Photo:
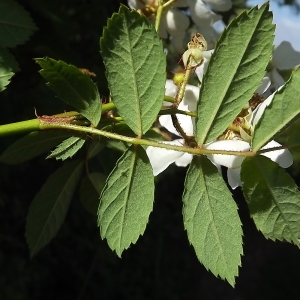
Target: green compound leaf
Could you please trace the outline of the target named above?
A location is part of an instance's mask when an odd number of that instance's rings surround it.
[[[4,47],[14,47],[25,42],[32,34],[37,28],[33,22],[27,11],[24,10],[23,7],[16,2],[12,0],[0,0],[0,45]]]
[[[196,139],[199,145],[210,142],[218,137],[230,124],[240,112],[245,104],[249,101],[258,87],[265,73],[266,68],[269,62],[273,46],[274,33],[275,25],[272,25],[272,13],[268,11],[269,6],[267,2],[259,8],[255,7],[249,11],[245,11],[232,21],[224,31],[218,41],[202,83],[200,93],[197,109],[196,128]]]
[[[85,74],[76,67],[72,65],[69,65],[62,61],[58,61],[48,58],[41,59],[36,59],[37,63],[43,68],[40,72],[43,77],[48,81],[47,85],[51,87],[58,95],[60,99],[73,106],[76,110],[90,121],[95,126],[99,123],[101,116],[101,101],[97,86],[92,81],[87,74]]]
[[[146,132],[152,125],[156,118],[161,107],[165,91],[166,67],[166,57],[163,51],[162,43],[154,28],[149,22],[146,17],[121,5],[119,12],[114,14],[108,22],[107,28],[104,29],[103,36],[100,40],[101,52],[107,72],[107,77],[112,99],[117,108],[120,115],[134,132],[140,136]]]
[[[252,158],[246,158],[243,162],[241,170],[241,179],[243,183],[243,191],[249,207],[250,213],[256,225],[257,229],[261,231],[265,237],[273,240],[277,239],[281,241],[284,240],[300,245],[298,239],[300,235],[300,193],[297,186],[289,175],[276,163],[264,156],[260,155]]]
[[[49,243],[56,234],[64,221],[66,215],[74,192],[77,186],[84,165],[83,161],[76,161],[68,162],[49,177],[46,182],[36,196],[30,206],[27,218],[26,235],[27,242],[29,246],[31,257],[38,253],[40,249]]]
[[[108,178],[105,186],[100,198],[100,203],[98,211],[98,226],[99,224],[102,239],[106,238],[109,246],[113,250],[115,250],[118,256],[121,256],[122,252],[129,247],[131,243],[136,243],[140,235],[144,233],[150,214],[153,208],[154,194],[154,178],[152,169],[145,151],[141,146],[131,146],[122,156],[118,161],[116,166]]]
[[[11,145],[1,154],[0,158],[0,162],[13,165],[22,163],[40,155],[50,150],[71,135],[70,133],[61,131],[43,131],[39,132],[33,132],[19,139]]]
[[[284,87],[278,91],[276,93],[271,103],[265,110],[261,118],[257,124],[255,128],[254,135],[252,143],[252,147],[254,151],[258,150],[269,141],[274,138],[274,136],[297,116],[300,112],[300,67],[295,71],[294,71],[291,77]]]
[[[56,158],[56,160],[60,160],[58,159],[64,160],[68,158],[70,158],[81,149],[84,144],[86,140],[86,136],[85,135],[81,137],[73,136],[64,141],[59,145],[57,146],[55,150],[51,152],[51,154],[46,158]]]
[[[14,58],[9,52],[7,49],[3,48],[0,47],[0,92],[3,91],[10,82],[11,77],[13,76],[15,72],[19,70],[18,65],[18,64]]]
[[[238,268],[241,264],[241,255],[243,254],[242,243],[242,233],[241,224],[237,210],[237,206],[232,197],[225,183],[219,174],[217,168],[204,156],[199,157],[195,156],[188,170],[185,182],[185,187],[183,197],[183,211],[184,225],[187,232],[189,241],[193,246],[200,262],[215,275],[227,280],[233,287],[235,283],[235,277],[238,276]]]

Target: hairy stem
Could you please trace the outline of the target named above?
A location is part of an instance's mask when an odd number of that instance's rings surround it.
[[[62,129],[74,131],[79,132],[83,132],[88,133],[92,135],[99,135],[108,138],[116,139],[122,141],[132,144],[150,146],[173,150],[177,151],[190,153],[195,155],[206,154],[223,154],[239,156],[250,157],[255,155],[255,152],[249,151],[244,152],[238,151],[209,150],[202,148],[194,148],[183,146],[179,146],[167,144],[150,140],[147,140],[139,138],[123,136],[115,133],[105,131],[90,127],[84,127],[70,124],[54,122],[50,122],[46,120],[40,120],[39,130]]]
[[[155,24],[155,29],[158,33],[159,28],[162,15],[163,9],[162,0],[159,0],[159,5],[156,13]]]

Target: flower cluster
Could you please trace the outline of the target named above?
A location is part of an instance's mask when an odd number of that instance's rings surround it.
[[[229,129],[221,136],[217,140],[205,145],[205,148],[211,150],[236,151],[249,151],[251,148],[251,139],[256,125],[266,108],[273,100],[274,94],[270,95],[264,102],[260,94],[264,93],[270,85],[270,79],[264,78],[261,85],[257,90],[253,99],[243,110],[236,120],[240,125],[236,131]],[[186,166],[192,161],[192,154],[176,151],[153,147],[151,146],[147,148],[147,153],[155,176],[165,170],[170,164],[174,163],[178,166]],[[240,168],[244,157],[240,156],[217,154],[210,154],[206,156],[220,169],[220,165],[228,168],[227,172],[228,182],[233,189],[241,185],[240,176]],[[200,90],[197,86],[187,85],[184,97],[178,108],[187,111],[195,111]],[[281,167],[288,168],[293,162],[292,155],[287,149],[281,149],[261,154],[278,163]],[[182,145],[186,142],[179,135],[173,125],[170,115],[164,115],[159,118],[160,124],[171,132],[179,137],[172,141],[163,142],[175,145]],[[182,128],[187,135],[194,135],[194,118],[186,115],[176,114],[177,118]],[[177,87],[172,80],[167,80],[166,85],[166,95],[175,97],[177,91]],[[277,147],[281,145],[275,141],[271,141],[262,149]]]
[[[218,35],[212,25],[217,21],[221,20],[221,16],[213,12],[212,10],[221,12],[229,10],[232,5],[231,0],[177,0],[165,9],[164,9],[159,30],[159,34],[161,38],[165,39],[169,37],[174,47],[178,52],[182,52],[184,49],[184,41],[187,30],[190,24],[190,17],[195,26],[195,30],[202,33],[206,40],[210,50],[214,45],[218,36]],[[139,10],[151,19],[152,15],[154,17],[158,7],[158,0],[128,0],[128,4],[130,8]],[[186,12],[184,12],[179,8],[184,8]]]
[[[217,21],[221,20],[221,16],[215,13],[229,10],[232,5],[231,0],[178,0],[164,8],[159,29],[159,36],[165,39],[169,37],[176,51],[183,53],[182,60],[185,70],[193,69],[201,83],[214,50],[208,50],[214,48],[218,35],[212,25]],[[265,77],[254,95],[226,131],[214,141],[202,146],[210,150],[237,151],[251,151],[251,142],[256,125],[267,107],[272,101],[275,92],[285,83],[280,74],[280,70],[290,70],[300,63],[300,52],[295,51],[289,42],[282,42],[274,51],[268,70],[267,77]],[[192,161],[192,154],[150,146],[146,150],[153,168],[153,172],[155,176],[165,170],[170,164],[174,163],[178,166],[186,166]],[[174,125],[171,115],[164,115],[159,118],[160,124],[177,137],[171,141],[165,141],[166,144],[179,145],[185,145],[188,136],[194,136],[194,118],[187,115],[177,114],[176,117],[181,128],[182,137]],[[222,166],[227,167],[227,175],[229,184],[233,188],[241,186],[240,175],[240,168],[244,157],[231,155],[212,154],[207,156],[216,166],[220,170]],[[195,111],[201,88],[191,85],[186,85],[184,97],[177,108],[184,111]],[[129,7],[139,10],[151,19],[155,17],[159,2],[168,2],[156,0],[128,0]],[[264,153],[263,155],[268,157],[284,168],[289,167],[293,162],[291,154],[288,150],[281,149]],[[191,40],[188,44],[188,48],[184,53],[184,41],[191,19],[197,31],[202,33],[193,35]],[[176,98],[178,87],[171,80],[167,80],[165,87],[167,96]],[[282,146],[273,140],[262,149]],[[164,106],[171,105],[165,102]]]

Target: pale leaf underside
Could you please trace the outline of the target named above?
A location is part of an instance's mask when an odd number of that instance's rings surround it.
[[[235,282],[235,278],[238,274],[238,268],[241,264],[242,246],[242,234],[241,223],[237,211],[237,207],[231,195],[217,169],[204,155],[200,157],[194,157],[193,161],[189,168],[185,182],[185,188],[183,198],[184,205],[183,210],[184,223],[188,236],[190,242],[193,246],[200,262],[215,275],[227,280],[233,286]]]
[[[154,198],[154,179],[151,166],[144,149],[139,146],[137,147],[131,146],[123,155],[119,160],[116,166],[108,178],[105,186],[100,198],[100,205],[98,211],[98,224],[100,227],[101,237],[107,239],[108,244],[112,250],[115,250],[118,256],[121,256],[123,250],[127,249],[131,244],[136,242],[140,235],[144,233],[148,221],[149,215],[152,211]]]

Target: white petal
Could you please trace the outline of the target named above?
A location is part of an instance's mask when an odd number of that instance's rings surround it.
[[[177,9],[176,8],[172,8],[167,11],[166,16],[166,29],[170,35],[175,36],[186,31],[186,30],[189,26],[189,18],[183,13]]]
[[[277,70],[278,69],[273,68],[269,74],[272,82],[275,87],[275,89],[279,88],[281,86],[285,83],[284,80]]]
[[[231,169],[228,168],[227,173],[228,184],[230,185],[232,189],[236,189],[237,187],[242,186],[241,180],[240,178],[240,174],[241,168]]]
[[[289,150],[285,149],[281,149],[283,150],[278,150],[270,152],[265,153],[261,154],[269,158],[273,161],[279,164],[281,167],[286,168],[290,167],[293,163],[293,159],[292,155]],[[279,147],[282,145],[275,141],[271,141],[265,146],[261,149],[266,149],[275,147]]]
[[[232,6],[231,0],[205,0],[205,3],[209,4],[212,8],[214,10],[221,11],[225,11],[229,10]]]
[[[210,150],[241,151],[246,151],[250,150],[250,144],[244,141],[240,140],[220,140],[211,143],[207,145],[205,145],[205,148]],[[236,168],[240,167],[242,162],[245,158],[242,156],[227,155],[219,154],[208,154],[207,156],[214,164],[218,164],[229,168]]]
[[[175,164],[180,167],[185,167],[191,163],[193,156],[192,154],[188,153],[184,153],[183,155],[175,160]]]
[[[200,66],[197,68],[196,68],[195,72],[200,82],[202,82],[203,78],[204,75],[207,69],[210,59],[211,55],[213,52],[213,50],[208,50],[210,51],[205,51],[207,55],[210,58],[204,57],[204,63]]]
[[[177,108],[184,111],[195,111],[199,95],[200,88],[192,85],[187,85],[185,94],[183,99]],[[181,114],[176,114],[177,118],[182,128],[186,134],[190,136],[194,135],[194,125],[191,117]],[[173,125],[172,119],[171,119],[170,115],[163,115],[159,117],[160,124],[173,134],[179,135],[178,131],[177,131]],[[175,97],[177,92],[177,87],[172,80],[167,80],[166,85],[166,94]]]
[[[264,77],[261,82],[260,86],[257,88],[256,93],[258,93],[260,95],[264,94],[264,93],[269,87],[271,83],[270,79],[268,77]]]
[[[145,6],[143,2],[144,1],[136,0],[128,0],[128,6],[132,9],[141,9],[145,7]]]
[[[186,135],[191,136],[195,135],[194,134],[194,125],[192,121],[192,117],[186,115],[180,114],[175,115],[177,116],[178,121]],[[180,108],[179,106],[178,108]]]
[[[161,125],[161,126],[165,127],[168,131],[176,135],[178,135],[179,134],[175,128],[174,128],[171,117],[170,115],[163,115],[159,117],[159,121]]]
[[[263,102],[256,107],[252,114],[252,117],[250,121],[253,126],[255,126],[258,122],[263,114],[267,106],[269,106],[273,100],[274,97],[276,93],[280,91],[283,86],[281,86],[273,93]]]
[[[197,106],[197,102],[199,98],[200,88],[200,87],[195,86],[191,85],[187,85],[186,88],[184,97],[182,102],[188,107],[188,111],[195,111]],[[180,109],[182,109],[181,107]]]
[[[212,25],[203,25],[199,26],[198,24],[197,29],[197,31],[201,33],[204,37],[207,43],[207,49],[213,49],[219,36],[220,35]]]
[[[169,165],[173,163],[185,153],[183,152],[182,152],[155,147],[150,146],[145,149],[153,169],[153,173],[155,177],[156,176],[165,170]],[[164,144],[181,145],[184,143],[184,140],[180,139],[179,140],[175,140],[170,142],[163,142]]]
[[[194,133],[194,126],[191,117],[186,115],[180,114],[176,114],[179,123],[184,131],[187,135],[192,136]],[[159,117],[159,120],[160,124],[173,134],[180,135],[173,125],[173,123],[170,115],[163,115]],[[180,104],[178,108],[187,111],[187,107],[182,104]]]
[[[177,87],[174,83],[173,80],[169,79],[166,80],[165,89],[165,95],[172,97],[175,97],[177,93],[178,88]]]
[[[221,19],[222,17],[214,13],[200,0],[194,1],[196,0],[187,0],[188,6],[189,4],[192,19],[196,25],[200,26],[203,25],[207,25],[205,26],[211,25],[215,22]]]
[[[286,70],[291,69],[300,64],[300,52],[296,51],[292,46],[290,42],[284,41],[280,43],[280,45],[276,47],[273,53],[273,56],[272,61],[274,65],[277,69],[284,70]]]
[[[167,79],[165,85],[165,95],[174,98],[176,95],[178,87],[174,84],[173,80],[169,79]],[[167,106],[165,107],[172,106],[173,104],[173,103],[165,101],[163,101],[163,106]]]

